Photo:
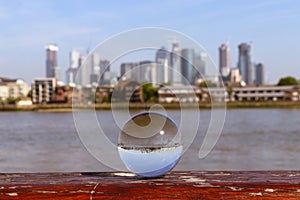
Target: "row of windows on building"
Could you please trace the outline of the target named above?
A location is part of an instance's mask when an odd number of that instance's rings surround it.
[[[27,97],[29,90],[27,83],[26,83],[21,79],[16,79],[0,78],[0,97],[1,101],[5,101],[10,98],[13,99],[22,98]]]
[[[165,86],[158,89],[158,101],[161,103],[172,103],[179,102],[188,103],[204,101],[252,101],[277,101],[281,100],[294,101],[300,101],[300,90],[298,86],[263,86],[257,87],[255,86],[251,87],[215,88],[201,88],[194,86]],[[141,86],[137,81],[129,80],[122,81],[115,87],[80,88],[65,89],[67,86],[58,86],[55,81],[55,79],[47,78],[43,79],[37,79],[33,81],[32,88],[32,99],[33,103],[47,103],[60,102],[62,103],[71,102],[72,98],[77,101],[83,103],[94,101],[99,98],[109,97],[112,101],[139,102],[144,102],[143,95],[143,91]],[[94,98],[91,98],[91,93],[95,93]]]

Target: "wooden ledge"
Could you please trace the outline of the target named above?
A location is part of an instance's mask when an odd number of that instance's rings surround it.
[[[171,172],[163,177],[152,179],[142,179],[130,173],[111,172],[95,173],[28,173],[0,174],[0,199],[81,199],[173,199],[201,199],[205,200],[218,199],[224,199],[228,200],[233,199],[284,199],[293,200],[300,199],[300,171],[267,171],[223,172],[210,172],[196,171],[186,172]]]

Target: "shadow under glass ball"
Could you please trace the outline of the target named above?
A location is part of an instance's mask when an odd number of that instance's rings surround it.
[[[118,151],[121,159],[128,169],[132,172],[144,177],[154,177],[161,176],[170,171],[178,162],[181,156],[183,149],[181,142],[181,137],[175,122],[168,117],[159,113],[151,112],[143,112],[132,117],[124,126],[119,136]]]

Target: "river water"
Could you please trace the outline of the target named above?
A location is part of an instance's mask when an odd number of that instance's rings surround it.
[[[211,152],[203,159],[198,158],[199,149],[201,145],[210,120],[210,110],[200,110],[201,118],[197,135],[192,144],[182,157],[175,170],[300,170],[300,110],[286,109],[233,109],[226,112],[226,120],[220,137],[217,143]],[[47,112],[0,112],[0,172],[62,172],[85,171],[103,171],[114,170],[104,165],[91,155],[82,143],[76,129],[72,112],[61,113]],[[102,128],[113,143],[116,143],[119,131],[116,127],[110,111],[97,111],[96,114],[101,124]],[[177,110],[171,110],[167,112],[176,122],[180,118],[181,112]],[[106,155],[110,155],[108,151]]]

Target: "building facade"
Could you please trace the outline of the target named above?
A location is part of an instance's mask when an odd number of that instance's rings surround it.
[[[198,53],[200,54],[196,53],[195,52],[194,61],[194,66],[196,70],[195,78],[198,79],[203,79],[205,75],[205,70],[207,59],[207,53],[203,52]]]
[[[261,86],[259,87],[240,87],[232,88],[232,96],[234,100],[241,101],[299,101],[299,88],[294,86]]]
[[[232,70],[231,68],[230,77],[230,82],[234,84],[240,83],[242,80],[242,76],[241,78],[240,72],[238,68],[233,68]]]
[[[178,102],[185,103],[195,103],[200,101],[201,89],[195,86],[164,86],[166,87],[159,88],[158,92],[159,102],[162,103],[180,103]]]
[[[56,86],[56,82],[55,78],[37,78],[39,79],[34,79],[32,83],[32,102],[35,103],[49,103],[52,101]]]
[[[55,79],[59,80],[60,73],[59,75],[59,69],[57,61],[57,53],[59,49],[57,45],[54,44],[48,45],[45,47],[46,51],[46,77],[51,78],[57,78]]]
[[[260,85],[262,85],[266,83],[265,78],[265,66],[261,63],[259,63],[255,65],[255,84]]]
[[[181,54],[181,72],[183,80],[182,81],[185,85],[190,84],[194,84],[194,76],[195,72],[194,67],[194,49],[186,48],[187,49],[182,49]]]
[[[3,101],[7,100],[9,98],[14,99],[27,97],[29,90],[29,88],[27,84],[24,80],[20,79],[16,79],[0,78],[0,99]]]
[[[93,53],[92,55],[91,53],[90,64],[91,69],[90,78],[90,84],[98,85],[98,83],[100,75],[100,57],[98,53]]]
[[[76,78],[77,72],[80,66],[80,53],[74,49],[69,53],[69,67],[67,71],[66,72],[66,84],[71,86],[75,86],[76,84]]]
[[[252,66],[251,57],[250,53],[251,47],[249,44],[243,43],[238,46],[239,51],[238,60],[238,68],[242,77],[243,81],[245,81],[246,84],[253,84],[253,80],[252,73],[253,73]]]
[[[99,85],[108,85],[112,84],[112,80],[114,76],[112,72],[111,74],[110,65],[110,61],[108,60],[100,60],[100,72]]]
[[[137,80],[137,75],[136,70],[134,70],[138,65],[138,63],[132,62],[128,62],[126,63],[122,63],[120,66],[120,77],[122,80],[131,79]]]
[[[7,84],[1,83],[0,84],[0,95],[1,101],[6,101],[6,100],[9,96],[9,91],[7,86],[5,85]]]
[[[219,70],[222,77],[228,77],[230,73],[231,69],[231,64],[230,49],[228,44],[222,44],[219,48]]]
[[[169,67],[169,60],[170,56],[169,53],[165,47],[161,47],[156,53],[157,72],[157,78],[158,84],[169,83],[171,83],[171,74],[172,72]]]
[[[172,79],[172,81],[171,79],[172,85],[180,85],[182,84],[181,67],[181,50],[178,43],[176,42],[172,44],[172,49],[170,55],[170,65],[172,72],[172,76],[171,74]]]

